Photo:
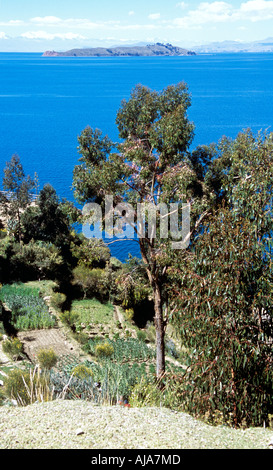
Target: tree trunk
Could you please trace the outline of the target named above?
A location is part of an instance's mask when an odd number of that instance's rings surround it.
[[[144,243],[141,238],[139,243],[141,252],[142,258],[146,267],[146,270],[150,284],[153,290],[154,310],[155,314],[154,317],[154,321],[156,332],[156,361],[157,365],[156,370],[157,379],[161,378],[165,372],[165,345],[164,341],[165,333],[165,323],[163,317],[163,305],[161,291],[161,287],[157,277],[155,274],[156,269],[155,268],[156,266],[149,263]],[[151,244],[149,244],[150,254],[150,259],[153,259]]]
[[[157,351],[156,355],[157,367],[156,366],[157,379],[161,378],[165,372],[165,345],[164,341],[165,333],[165,327],[163,317],[163,308],[160,287],[156,284],[154,287],[154,303],[155,315],[154,320],[156,331],[156,351]]]

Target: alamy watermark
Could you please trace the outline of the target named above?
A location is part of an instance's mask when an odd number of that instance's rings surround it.
[[[114,236],[118,239],[133,239],[146,238],[153,239],[157,238],[164,239],[170,239],[172,249],[184,249],[188,247],[190,242],[190,204],[178,202],[169,204],[163,203],[155,204],[151,202],[138,203],[135,209],[130,203],[120,203],[114,206],[113,201],[113,196],[109,195],[105,196],[104,217],[102,207],[96,203],[86,203],[82,211],[85,222],[82,228],[82,232],[86,238],[96,238],[113,239]],[[104,220],[104,235],[103,237],[102,222]]]

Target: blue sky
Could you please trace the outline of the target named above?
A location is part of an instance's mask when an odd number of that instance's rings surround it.
[[[64,50],[69,47],[75,47],[103,45],[113,45],[121,43],[142,42],[168,42],[187,47],[215,41],[231,40],[248,41],[260,40],[273,36],[273,0],[215,1],[139,0],[7,0],[0,0],[0,51],[9,50],[18,50],[41,51],[45,49],[51,49]]]

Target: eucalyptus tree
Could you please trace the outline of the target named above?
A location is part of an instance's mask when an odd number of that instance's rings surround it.
[[[21,219],[23,211],[29,206],[32,200],[31,192],[35,187],[35,181],[29,175],[25,175],[19,156],[14,154],[9,162],[6,163],[6,167],[4,169],[3,186],[4,192],[1,193],[1,200],[4,214],[8,221],[9,229],[21,242],[22,239],[22,228]]]
[[[152,292],[154,304],[154,319],[156,330],[157,358],[157,378],[161,377],[165,370],[164,336],[168,318],[164,306],[166,302],[165,291],[167,260],[175,240],[182,243],[176,246],[187,248],[191,234],[183,230],[189,221],[181,215],[186,206],[191,209],[191,218],[194,229],[207,211],[208,205],[214,198],[213,191],[206,187],[203,174],[200,170],[207,157],[209,161],[211,156],[208,149],[198,150],[193,154],[188,151],[194,136],[194,125],[188,120],[187,111],[190,105],[190,97],[186,84],[179,83],[168,87],[160,92],[153,91],[143,85],[137,85],[132,91],[129,100],[123,100],[115,121],[119,132],[120,142],[114,145],[107,136],[103,136],[100,130],[87,127],[79,137],[80,164],[75,166],[73,182],[76,200],[81,203],[98,203],[103,210],[105,219],[111,219],[111,204],[107,203],[110,199],[116,213],[133,228],[133,232],[139,245],[142,260]],[[171,204],[175,205],[174,230],[175,236],[170,233]],[[152,211],[152,219],[157,221],[149,225],[149,207]],[[122,224],[117,221],[114,229],[122,229]],[[163,236],[158,220],[164,224]],[[139,212],[140,205],[143,210]],[[187,241],[184,234],[188,235]]]
[[[173,318],[177,325],[184,345],[191,351],[188,373],[184,378],[187,387],[182,395],[188,410],[200,414],[220,412],[225,419],[235,425],[247,424],[260,425],[268,421],[268,417],[273,411],[272,347],[273,337],[272,291],[273,287],[272,264],[272,244],[273,222],[272,215],[273,189],[273,134],[254,136],[249,130],[239,134],[235,140],[224,138],[219,142],[217,158],[213,162],[207,176],[208,180],[216,173],[221,184],[222,204],[212,212],[203,224],[203,229],[195,243],[190,257],[184,259],[183,268],[179,256],[168,271],[172,307],[175,312]]]

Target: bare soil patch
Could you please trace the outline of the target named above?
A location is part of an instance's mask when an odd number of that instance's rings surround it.
[[[79,346],[75,344],[70,340],[68,340],[63,331],[59,328],[54,328],[52,329],[31,330],[29,331],[19,332],[17,336],[24,345],[24,351],[28,357],[32,362],[35,362],[35,359],[40,349],[53,349],[58,357],[71,354],[78,356],[80,356]]]

